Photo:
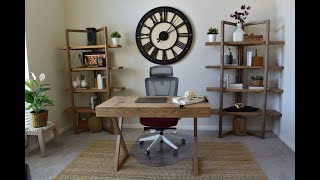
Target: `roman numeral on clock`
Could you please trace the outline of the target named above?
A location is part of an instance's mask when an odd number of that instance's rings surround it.
[[[174,18],[175,20],[176,15],[175,13],[170,22],[170,23],[174,23],[175,22]],[[178,18],[178,17],[177,16],[177,18]]]
[[[140,33],[140,39],[146,39],[150,38],[150,34]]]
[[[183,24],[184,26],[186,22],[185,21],[176,26],[176,30],[177,29],[183,26]]]
[[[160,17],[160,22],[168,21],[167,20],[168,11],[164,10],[160,10],[162,11],[159,11]]]
[[[178,33],[178,36],[181,37],[189,37],[189,33]],[[190,36],[191,36],[191,35],[190,34]]]
[[[151,29],[151,27],[150,27],[145,24],[142,26],[145,27],[149,29],[150,31]]]
[[[171,50],[173,54],[175,58],[177,56],[179,55],[172,49]]]
[[[152,57],[156,59],[159,49],[155,47],[152,52],[151,55]]]
[[[153,46],[153,45],[150,40],[149,42],[144,45],[143,44],[143,48],[147,53]]]
[[[166,50],[164,50],[162,56],[162,60],[167,60],[167,57]]]
[[[151,21],[152,20],[154,24],[155,25],[159,23],[157,19],[153,13],[150,17]]]
[[[182,49],[184,49],[186,45],[187,44],[182,43],[181,41],[177,41],[176,46],[177,46]]]

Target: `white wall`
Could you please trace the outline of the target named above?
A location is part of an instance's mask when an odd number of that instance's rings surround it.
[[[282,62],[285,68],[282,75],[281,80],[281,86],[284,90],[284,93],[281,98],[281,111],[283,115],[281,121],[274,126],[274,132],[279,135],[279,138],[285,143],[295,152],[295,0],[278,0],[278,25],[277,29],[279,38],[284,39],[285,41],[285,45],[281,52],[283,61]]]
[[[206,92],[206,86],[219,86],[219,70],[205,69],[205,65],[215,65],[219,64],[219,47],[209,47],[204,45],[207,40],[206,32],[211,26],[220,28],[220,24],[221,20],[236,22],[228,16],[236,10],[239,10],[242,4],[251,5],[251,9],[247,21],[255,21],[269,19],[271,20],[271,40],[276,40],[277,8],[277,0],[262,1],[248,0],[243,1],[225,0],[203,0],[199,1],[189,0],[164,0],[160,1],[140,0],[131,1],[125,0],[65,0],[65,7],[66,28],[84,29],[87,27],[98,27],[107,26],[109,35],[114,31],[118,31],[122,34],[121,43],[124,48],[118,49],[112,49],[110,57],[114,65],[124,66],[124,69],[113,73],[113,81],[115,85],[126,86],[126,91],[119,93],[113,95],[145,95],[144,80],[148,75],[149,66],[157,65],[148,61],[142,56],[137,48],[135,40],[135,32],[137,24],[143,15],[148,11],[159,6],[170,6],[178,9],[184,13],[192,23],[194,34],[193,45],[187,55],[180,61],[172,65],[174,69],[174,75],[179,77],[180,81],[178,95],[182,95],[185,91],[190,90],[194,91],[197,95],[208,95],[213,108],[218,108],[219,100],[219,94],[214,92]],[[198,122],[199,129],[205,129],[216,130],[218,125],[218,116],[211,116],[211,118],[200,118]],[[261,107],[261,94],[244,94],[249,100],[244,102],[249,105]],[[279,95],[270,95],[268,98],[268,108],[279,110]],[[142,127],[137,118],[135,118],[124,122],[124,127]],[[257,129],[260,127],[258,122],[253,118],[248,118],[248,129]],[[189,128],[193,127],[192,119],[180,121],[178,127]],[[233,105],[233,97],[231,93],[225,94],[225,107]],[[79,103],[88,104],[89,97],[85,95],[81,95]],[[227,40],[231,40],[232,32],[236,29],[231,27],[227,29]],[[77,42],[86,43],[85,36],[81,37],[75,37]],[[274,122],[267,120],[267,129],[271,130]],[[277,76],[270,72],[270,80],[277,81]],[[231,121],[224,121],[227,129],[231,129]],[[247,78],[251,73],[262,74],[261,69],[247,74]],[[235,78],[232,71],[226,71],[230,74],[233,74],[230,78]],[[271,57],[274,57],[274,53],[271,53]],[[217,37],[218,42],[221,37]],[[75,53],[73,57],[78,57]],[[225,119],[230,119],[230,117],[225,117]],[[273,52],[276,49],[271,48]]]
[[[26,0],[25,7],[25,21],[26,43],[28,54],[28,63],[30,72],[34,72],[37,76],[41,73],[46,73],[46,83],[51,84],[52,91],[48,92],[48,95],[55,105],[55,107],[48,107],[49,111],[48,121],[58,121],[60,132],[67,128],[71,123],[67,114],[63,112],[62,102],[69,98],[68,94],[64,90],[68,82],[64,75],[61,73],[61,69],[65,67],[65,58],[61,56],[58,47],[65,43],[64,32],[65,27],[64,1],[62,0]]]

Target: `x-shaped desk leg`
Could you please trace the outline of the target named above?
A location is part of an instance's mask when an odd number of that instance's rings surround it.
[[[117,134],[116,150],[115,157],[115,171],[118,171],[122,166],[126,160],[129,156],[129,154],[123,137],[122,133],[121,129],[122,131],[123,118],[121,117],[119,117],[119,124],[116,119],[117,118],[112,118],[112,121],[114,126],[115,134]],[[120,158],[120,146],[121,146],[124,153],[124,157],[121,161]]]

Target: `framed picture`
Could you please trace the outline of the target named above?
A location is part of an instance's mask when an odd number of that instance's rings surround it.
[[[83,52],[82,55],[83,59],[82,60],[85,65],[90,67],[94,67],[105,66],[105,52]]]

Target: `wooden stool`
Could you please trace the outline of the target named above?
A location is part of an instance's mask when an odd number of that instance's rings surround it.
[[[29,142],[28,137],[29,135],[33,135],[38,136],[39,146],[40,144],[41,157],[45,157],[46,155],[46,145],[45,136],[45,132],[53,130],[54,136],[58,145],[60,145],[60,139],[58,131],[55,123],[49,122],[48,122],[46,126],[38,128],[29,127],[25,130],[26,132],[27,138],[27,142]]]

